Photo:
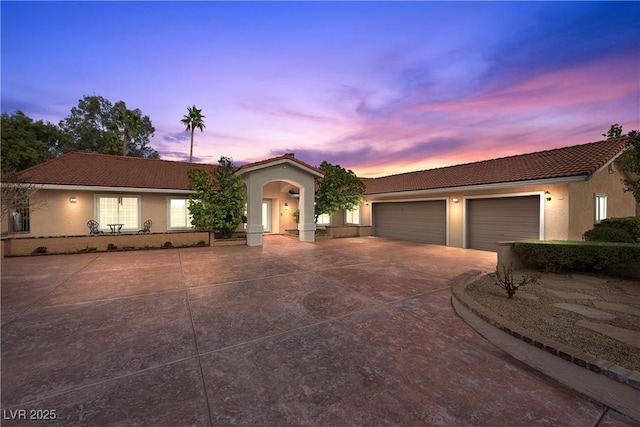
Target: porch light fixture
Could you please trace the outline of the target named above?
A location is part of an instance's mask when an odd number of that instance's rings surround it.
[[[285,202],[284,205],[285,210],[288,210],[289,208],[289,206],[287,202]]]
[[[551,196],[550,192],[546,191],[545,190],[544,196],[545,194],[545,198],[547,201],[551,201]]]
[[[71,196],[69,199],[69,203],[73,204],[77,203],[77,200],[75,196]]]
[[[369,206],[369,202],[367,199],[365,202],[366,207],[367,206]]]
[[[452,198],[452,202],[454,203],[458,203],[459,201],[459,199],[457,198]]]

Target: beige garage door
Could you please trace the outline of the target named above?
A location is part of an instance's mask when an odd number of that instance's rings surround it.
[[[540,227],[540,196],[526,196],[502,198],[478,199],[470,199],[466,201],[467,243],[468,248],[492,251],[497,251],[495,241],[534,239],[538,239]]]
[[[373,233],[375,236],[403,240],[446,245],[446,209],[445,200],[440,201],[408,202],[384,203],[373,203]]]

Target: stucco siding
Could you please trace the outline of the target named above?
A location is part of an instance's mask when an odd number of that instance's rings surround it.
[[[30,232],[25,234],[34,237],[76,235],[84,235],[89,233],[89,229],[86,224],[90,220],[95,218],[96,211],[95,206],[97,195],[117,195],[140,196],[140,210],[138,227],[142,228],[143,222],[150,218],[153,222],[151,231],[158,232],[168,231],[167,227],[168,221],[167,202],[169,197],[186,197],[182,194],[144,193],[124,193],[101,191],[96,192],[68,190],[39,190],[38,195],[47,202],[37,204],[37,208],[30,213]],[[75,203],[70,202],[70,197],[75,197]],[[106,223],[100,226],[105,227]]]
[[[587,181],[569,184],[569,213],[570,219],[569,240],[581,240],[584,233],[593,227],[595,223],[595,197],[597,195],[607,195],[607,218],[632,216],[636,215],[636,204],[632,193],[623,191],[624,187],[622,181],[624,177],[616,168],[606,167]]]
[[[30,226],[31,230],[28,235],[37,237],[44,236],[80,235],[89,233],[89,229],[86,224],[90,220],[94,218],[94,203],[93,193],[61,190],[39,190],[38,196],[46,201],[30,213]],[[70,197],[75,197],[76,203],[70,203]]]
[[[448,192],[446,191],[429,193],[428,196],[422,195],[395,195],[391,197],[379,196],[367,196],[366,199],[378,201],[387,200],[417,200],[431,198],[448,198],[449,218],[449,246],[464,247],[465,219],[465,198],[476,198],[484,196],[490,197],[500,195],[511,196],[523,194],[539,194],[548,191],[552,197],[550,201],[544,201],[544,216],[541,222],[543,229],[543,235],[546,240],[555,239],[567,239],[569,222],[568,209],[568,186],[565,182],[558,184],[551,184],[516,186],[493,189],[484,189]],[[457,203],[452,200],[458,199]]]

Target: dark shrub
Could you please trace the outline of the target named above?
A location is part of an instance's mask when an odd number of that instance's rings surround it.
[[[42,246],[35,248],[32,252],[32,254],[45,254],[47,251],[47,247]]]
[[[585,240],[590,241],[613,242],[625,242],[629,243],[640,242],[640,217],[632,217],[610,218],[602,221],[593,228],[585,233]]]
[[[525,241],[514,244],[514,250],[527,266],[537,269],[556,272],[566,269],[573,270],[603,272],[623,272],[638,269],[640,265],[640,244],[599,242],[544,241]]]
[[[160,247],[165,248],[172,248],[173,246],[171,242],[169,241],[166,242]]]
[[[586,241],[600,242],[614,242],[633,243],[634,241],[631,235],[626,231],[622,229],[609,227],[603,227],[598,224],[592,229],[588,231],[584,234]]]
[[[109,243],[107,247],[108,252],[109,251],[112,251],[117,249],[117,246],[115,244],[111,243]]]

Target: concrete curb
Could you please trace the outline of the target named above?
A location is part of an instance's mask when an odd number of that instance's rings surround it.
[[[551,377],[573,389],[594,399],[633,419],[640,421],[640,373],[626,369],[605,360],[598,359],[571,347],[559,343],[526,330],[498,316],[475,301],[465,292],[467,286],[477,280],[483,273],[473,270],[459,276],[451,282],[452,305],[457,314],[474,329],[499,348],[519,360]]]

